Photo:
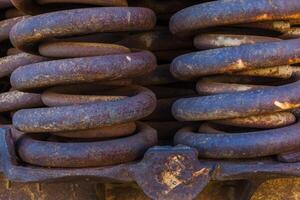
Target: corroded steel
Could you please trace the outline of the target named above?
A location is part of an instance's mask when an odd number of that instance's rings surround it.
[[[37,107],[42,106],[44,105],[41,99],[41,95],[40,94],[30,93],[26,93],[18,91],[10,91],[8,92],[0,93],[0,112],[15,111],[19,109],[26,108]]]
[[[237,24],[247,23],[261,21],[276,20],[280,20],[299,19],[299,14],[300,6],[298,0],[291,0],[287,1],[283,0],[255,0],[251,1],[247,0],[234,0],[230,1],[224,0],[220,0],[196,5],[186,8],[180,11],[173,16],[170,21],[170,29],[173,34],[178,34],[195,31],[201,29],[215,26]]]
[[[136,130],[136,123],[134,122],[126,122],[128,123],[119,124],[115,124],[111,126],[106,126],[99,128],[84,130],[71,131],[63,132],[54,132],[50,134],[67,138],[77,138],[84,139],[88,138],[95,139],[108,139],[122,137],[134,134]]]
[[[40,62],[49,60],[48,58],[30,54],[26,53],[18,53],[14,55],[7,56],[0,58],[0,77],[10,76],[13,71],[22,66],[26,65]]]
[[[298,63],[300,59],[300,53],[299,49],[300,43],[300,39],[294,39],[290,40],[286,40],[277,42],[272,42],[251,44],[210,50],[191,53],[177,57],[171,64],[171,72],[176,78],[185,80],[209,75],[218,74],[248,70],[256,68],[260,68],[293,64]]]
[[[116,54],[129,53],[130,51],[128,48],[120,45],[112,44],[99,43],[77,42],[46,42],[48,43],[44,43],[39,46],[39,53],[44,56],[46,57],[61,58],[69,58],[94,56],[109,55]]]
[[[201,133],[198,134],[188,129],[183,129],[177,132],[174,139],[175,144],[181,144],[189,146],[196,148],[199,152],[199,156],[203,158],[225,158],[229,159],[236,158],[249,158],[266,156],[279,154],[280,153],[292,151],[299,149],[300,143],[298,135],[300,133],[298,132],[300,124],[296,122],[296,124],[289,126],[281,128],[268,130],[264,131],[234,134],[226,134],[218,133],[214,134],[210,133],[209,134]]]
[[[38,63],[24,66],[14,71],[11,76],[11,83],[14,88],[21,90],[25,90],[43,87],[46,87],[64,84],[80,83],[96,81],[105,81],[126,78],[130,78],[148,73],[154,70],[156,66],[156,59],[152,53],[147,51],[141,51],[132,53],[112,55],[66,59]]]
[[[27,16],[20,16],[22,17],[17,17],[10,19],[8,19],[0,21],[0,42],[5,41],[3,40],[8,40],[9,38],[9,33],[14,25],[19,22],[29,17]]]
[[[133,161],[141,157],[147,149],[157,143],[157,138],[156,131],[150,127],[146,125],[139,124],[137,133],[132,136],[130,136],[123,138],[105,141],[93,142],[67,143],[57,142],[49,142],[36,140],[28,135],[28,134],[19,140],[19,145],[18,152],[22,160],[28,163],[35,165],[49,167],[69,167],[73,168],[84,167],[89,167],[110,166]]]
[[[196,87],[197,92],[201,95],[210,95],[226,93],[232,93],[236,92],[247,91],[265,88],[269,86],[264,85],[254,84],[248,84],[232,83],[222,82],[221,77],[220,80],[217,82],[216,80],[208,78],[203,78],[197,82]]]
[[[282,162],[292,163],[299,162],[300,160],[300,153],[299,151],[296,151],[292,152],[282,153],[277,156],[277,159]]]
[[[241,118],[228,119],[220,120],[214,120],[214,123],[216,123],[225,125],[229,125],[237,127],[244,127],[255,128],[268,129],[281,127],[293,124],[297,121],[296,116],[289,112],[277,112],[279,113],[274,113],[262,115],[253,116]]]
[[[227,34],[207,33],[205,34],[200,34],[194,38],[194,46],[199,49],[209,49],[226,47],[231,46],[239,46],[245,44],[252,44],[256,43],[267,42],[280,41],[280,39],[275,37],[258,36],[254,35],[247,35]]]
[[[45,105],[52,107],[72,105],[76,105],[97,102],[101,102],[116,101],[124,99],[129,96],[131,96],[136,92],[131,88],[112,86],[106,86],[102,83],[91,83],[89,84],[78,84],[74,85],[58,86],[45,90],[42,94],[42,99]]]
[[[11,0],[11,3],[17,8],[23,12],[31,15],[38,14],[46,12],[53,11],[61,9],[60,7],[50,7],[52,6],[47,7],[48,4],[69,4],[83,4],[101,6],[127,6],[127,0],[86,0],[84,1],[78,0],[31,0]]]
[[[152,113],[156,105],[156,99],[154,94],[148,89],[136,86],[130,86],[130,89],[134,92],[133,96],[123,99],[117,101],[93,103],[58,107],[42,108],[18,110],[13,117],[13,124],[18,129],[25,132],[53,132],[66,131],[90,129],[96,128],[133,121],[145,117],[151,113]]]
[[[64,178],[83,178],[87,177],[91,180],[95,180],[103,182],[116,181],[121,181],[126,183],[137,182],[147,196],[153,199],[166,200],[170,199],[177,200],[193,200],[205,188],[210,181],[242,180],[247,179],[251,180],[255,177],[252,187],[254,189],[269,178],[295,176],[299,176],[299,163],[280,163],[269,158],[265,159],[247,161],[199,160],[197,150],[186,146],[166,147],[155,147],[148,149],[141,161],[113,166],[86,168],[79,168],[71,169],[65,168],[61,169],[57,168],[47,168],[29,165],[25,166],[18,162],[14,149],[15,147],[9,130],[1,129],[0,140],[1,154],[5,162],[2,163],[2,168],[5,175],[11,180],[16,180],[20,182],[53,181],[58,181]],[[252,195],[250,190],[248,194]]]
[[[210,120],[240,117],[245,117],[253,115],[266,114],[268,113],[289,110],[300,107],[300,95],[299,91],[300,83],[298,80],[297,82],[281,86],[253,90],[234,93],[219,94],[210,96],[199,97],[180,99],[174,103],[172,111],[175,118],[179,120],[188,121]]]
[[[50,38],[55,37],[72,36],[76,35],[89,34],[100,32],[140,31],[152,29],[154,27],[156,20],[155,14],[150,10],[145,8],[107,7],[105,8],[94,8],[78,9],[53,12],[31,17],[19,23],[11,29],[10,37],[12,44],[16,47],[28,53],[32,52],[37,53],[38,43]]]

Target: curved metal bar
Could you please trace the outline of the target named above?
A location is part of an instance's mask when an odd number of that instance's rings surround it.
[[[97,56],[108,55],[117,54],[130,53],[130,50],[124,46],[112,44],[99,43],[79,42],[59,42],[53,41],[55,42],[48,42],[44,43],[39,46],[39,53],[43,56],[47,57],[60,58],[71,58],[80,57]]]
[[[28,135],[23,136],[19,141],[18,152],[22,160],[28,163],[40,166],[49,167],[59,167],[63,168],[68,167],[76,168],[85,167],[94,167],[115,165],[132,161],[142,157],[146,150],[157,143],[157,135],[155,130],[144,124],[139,124],[138,129],[138,133],[132,136],[107,141],[72,143],[65,143],[42,141],[36,140]]]
[[[233,0],[229,1],[225,0],[218,0],[220,1],[215,1],[196,5],[186,8],[180,11],[173,16],[170,21],[170,29],[172,33],[176,34],[180,34],[184,33],[193,32],[200,29],[217,26],[247,23],[254,22],[273,20],[278,20],[299,19],[299,14],[300,6],[298,0],[288,0],[290,1],[282,0],[250,0]]]
[[[244,35],[232,34],[204,33],[205,34],[200,34],[195,37],[194,40],[194,46],[199,49],[210,49],[226,47],[233,46],[238,46],[246,44],[251,44],[264,42],[268,42],[281,41],[281,39],[273,37],[262,36],[252,35]]]
[[[300,81],[298,81],[293,83],[281,86],[234,93],[221,94],[209,96],[189,98],[183,98],[176,101],[172,107],[172,113],[176,119],[184,121],[191,121],[210,120],[234,118],[251,116],[289,110],[300,107],[300,94],[299,89],[300,85]]]
[[[299,63],[300,59],[300,39],[292,39],[283,41],[251,44],[232,47],[221,48],[191,53],[177,57],[171,64],[171,73],[177,78],[183,80],[191,79],[203,76],[233,72],[243,71],[258,68],[287,65],[292,64]]]
[[[156,58],[151,52],[145,51],[132,53],[113,55],[67,59],[38,63],[21,67],[14,71],[11,76],[11,83],[13,87],[19,90],[25,90],[58,85],[65,84],[71,84],[88,82],[99,81],[105,81],[126,78],[130,78],[145,74],[152,71],[156,68]]]
[[[105,8],[95,8],[77,9],[54,12],[31,17],[17,24],[13,28],[10,33],[10,38],[13,45],[19,49],[29,53],[38,53],[38,44],[43,41],[50,38],[57,37],[80,35],[102,32],[117,32],[149,30],[155,26],[156,20],[154,12],[149,9],[143,8],[111,7]]]
[[[40,94],[30,93],[26,93],[18,91],[10,91],[8,92],[0,93],[0,112],[17,111],[15,110],[21,109],[35,107],[43,106],[44,105],[41,99],[41,95]]]
[[[243,133],[233,134],[218,134],[208,133],[210,134],[201,133],[197,134],[191,131],[191,129],[182,129],[176,133],[174,140],[175,144],[181,144],[193,147],[197,149],[200,157],[207,158],[224,158],[228,159],[239,158],[250,158],[266,156],[280,154],[278,153],[293,151],[299,149],[300,145],[300,141],[299,134],[300,123],[299,122],[293,125],[281,128],[263,131]]]
[[[134,121],[145,117],[153,112],[156,106],[156,99],[155,94],[146,88],[135,86],[131,86],[132,90],[136,91],[136,95],[118,101],[110,102],[106,102],[92,103],[80,105],[45,108],[30,109],[20,110],[15,113],[13,117],[13,125],[18,129],[24,132],[54,132],[80,130],[98,128],[111,125]]]
[[[292,113],[288,112],[280,112],[278,113],[274,113],[262,115],[252,116],[241,118],[228,119],[220,120],[214,120],[213,122],[218,124],[227,125],[238,127],[255,128],[268,129],[277,128],[290,125],[295,123],[297,120],[295,116]]]
[[[30,54],[26,53],[17,53],[17,54],[4,57],[0,58],[0,78],[7,76],[9,76],[13,71],[22,66],[40,62],[47,61],[50,59],[43,57]]]
[[[86,138],[98,138],[96,139],[102,138],[106,139],[109,138],[109,139],[121,137],[126,136],[133,134],[136,130],[136,123],[134,122],[129,122],[127,123],[119,124],[115,124],[111,126],[103,127],[94,129],[82,130],[73,131],[61,132],[53,132],[50,134],[67,138],[81,138],[79,139]]]
[[[5,41],[3,40],[8,40],[9,38],[9,34],[13,26],[19,22],[23,20],[28,18],[28,16],[20,16],[22,17],[17,17],[13,18],[0,21],[0,42]]]
[[[79,0],[11,0],[13,6],[25,13],[32,15],[40,14],[41,13],[54,11],[59,9],[54,7],[47,7],[47,4],[57,3],[61,3],[68,4],[68,3],[75,4],[85,4],[89,5],[106,6],[127,6],[127,0],[87,0],[83,1]]]

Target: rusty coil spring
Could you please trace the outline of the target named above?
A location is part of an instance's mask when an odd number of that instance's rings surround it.
[[[299,146],[299,140],[297,136],[298,123],[291,125],[297,120],[291,112],[285,112],[300,107],[299,81],[288,80],[298,68],[289,65],[299,63],[300,54],[299,49],[300,39],[282,40],[278,37],[282,34],[275,33],[268,35],[261,35],[261,32],[253,30],[253,26],[258,30],[268,27],[260,21],[275,20],[286,20],[298,18],[294,13],[300,9],[291,5],[297,3],[290,0],[289,5],[283,5],[283,1],[272,1],[280,12],[276,13],[268,1],[247,1],[239,2],[239,7],[248,8],[247,12],[240,13],[234,6],[238,1],[218,1],[199,5],[185,9],[175,14],[171,21],[170,25],[172,32],[181,34],[209,27],[207,20],[201,21],[208,16],[196,13],[191,14],[191,10],[203,9],[206,5],[206,13],[209,17],[211,26],[232,26],[238,23],[254,23],[252,24],[238,25],[237,28],[232,28],[223,27],[213,31],[201,33],[194,38],[194,44],[197,48],[206,50],[180,56],[174,60],[171,66],[171,72],[177,78],[184,80],[194,79],[203,76],[222,74],[228,75],[205,77],[198,81],[197,90],[199,94],[208,96],[181,99],[175,102],[172,109],[173,114],[178,120],[187,121],[200,121],[207,120],[221,125],[241,127],[238,134],[229,134],[217,132],[213,134],[194,134],[188,129],[180,130],[175,137],[175,143],[189,145],[198,149],[200,157],[213,158],[248,158],[274,155],[297,150]],[[251,132],[247,128],[265,129],[272,128],[276,129]],[[257,7],[257,3],[262,6],[254,13],[250,12],[251,8]],[[285,137],[279,136],[281,132],[286,133]],[[285,79],[275,81],[271,78]],[[232,11],[228,15],[228,8]],[[239,14],[237,18],[232,14]],[[189,27],[182,25],[189,23]],[[224,8],[225,12],[219,8]],[[259,25],[254,24],[259,21]]]
[[[143,8],[136,8],[117,7],[113,8],[93,8],[61,11],[39,15],[25,19],[14,26],[10,36],[13,44],[21,50],[49,57],[62,59],[26,65],[18,68],[11,74],[11,83],[14,88],[22,91],[33,90],[44,90],[41,95],[42,101],[48,108],[40,108],[20,110],[13,115],[13,124],[18,130],[29,133],[53,133],[49,138],[45,138],[43,142],[34,134],[21,137],[18,151],[21,159],[30,164],[49,167],[90,167],[112,165],[135,160],[140,157],[147,148],[156,144],[157,140],[155,130],[147,126],[134,122],[154,112],[156,104],[156,97],[150,90],[140,86],[132,85],[130,79],[152,72],[156,66],[156,58],[150,51],[132,51],[127,47],[118,44],[87,42],[71,40],[65,37],[110,32],[141,31],[153,28],[155,24],[155,16],[151,10]],[[91,139],[95,142],[85,143],[75,143],[82,140]],[[31,35],[33,29],[37,37]],[[121,140],[114,138],[127,136]],[[104,141],[99,141],[107,138],[111,138]],[[87,150],[86,146],[91,146]]]
[[[5,56],[0,58],[0,77],[7,86],[3,86],[1,89],[0,98],[0,112],[6,112],[15,111],[19,109],[26,108],[42,106],[43,104],[39,94],[30,93],[26,92],[21,92],[14,89],[7,90],[10,86],[9,82],[5,81],[6,77],[9,77],[12,72],[17,68],[24,65],[44,61],[49,59],[39,56],[33,55],[26,53],[21,53],[19,52],[12,55]],[[0,21],[0,42],[4,42],[8,41],[9,37],[9,33],[12,27],[17,23],[27,18],[29,16],[20,16],[22,17],[17,17]]]

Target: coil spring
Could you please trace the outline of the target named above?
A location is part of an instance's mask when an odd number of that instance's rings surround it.
[[[189,145],[198,149],[200,157],[211,158],[249,158],[274,155],[299,150],[299,144],[298,129],[299,123],[290,111],[300,106],[300,98],[299,87],[300,82],[291,78],[294,73],[298,71],[297,67],[291,65],[299,63],[300,53],[299,49],[300,39],[286,39],[286,31],[291,31],[291,27],[279,29],[277,21],[290,25],[299,19],[299,2],[291,0],[286,4],[283,0],[265,1],[217,1],[196,5],[178,12],[171,18],[170,25],[171,31],[179,36],[184,36],[199,33],[194,39],[194,45],[202,51],[192,53],[176,57],[171,66],[171,72],[177,79],[188,80],[204,77],[197,84],[197,90],[199,94],[208,96],[181,99],[175,102],[172,109],[175,119],[186,121],[209,121],[217,124],[241,127],[236,134],[227,134],[217,129],[215,134],[194,134],[191,129],[182,129],[175,135],[175,143]],[[249,132],[248,128],[255,128],[256,132]],[[234,131],[228,126],[225,132]],[[271,130],[256,130],[261,128]]]
[[[21,91],[41,91],[41,98],[46,108],[25,109],[17,111],[13,117],[13,124],[18,130],[28,133],[19,139],[18,153],[22,160],[31,164],[49,167],[91,167],[112,165],[132,161],[142,156],[145,150],[158,142],[155,130],[146,125],[135,121],[145,117],[153,111],[156,105],[155,95],[148,89],[135,85],[130,85],[130,79],[149,73],[156,68],[156,57],[148,51],[132,51],[127,47],[112,43],[118,35],[122,35],[126,32],[151,30],[155,24],[155,15],[151,10],[144,8],[116,7],[103,7],[101,8],[87,8],[52,12],[26,18],[14,26],[10,33],[10,39],[14,46],[27,53],[54,59],[18,67],[11,75],[11,83],[14,88]],[[105,41],[101,43],[89,42],[83,42],[85,35],[103,33],[97,40]],[[84,35],[80,38],[72,37],[77,35]],[[104,32],[117,32],[110,35]],[[45,133],[51,133],[49,138]],[[112,139],[102,141],[108,138]]]

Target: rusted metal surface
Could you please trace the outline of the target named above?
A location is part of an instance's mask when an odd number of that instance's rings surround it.
[[[300,160],[300,152],[298,151],[294,151],[296,152],[291,152],[279,154],[277,157],[277,159],[281,161],[282,162],[292,163],[299,162]]]
[[[132,91],[136,92],[136,95],[117,101],[93,103],[88,104],[64,106],[60,107],[40,108],[24,110],[20,110],[15,113],[13,117],[13,124],[20,130],[26,132],[51,132],[66,131],[90,129],[133,121],[145,117],[151,113],[152,113],[156,105],[156,99],[154,94],[148,89],[140,87],[130,86]],[[110,118],[106,117],[110,115]]]
[[[253,28],[257,29],[270,30],[281,32],[283,32],[288,31],[291,27],[292,23],[288,20],[284,21],[267,21],[257,22],[241,24],[233,25],[236,27]]]
[[[239,118],[220,120],[214,120],[214,123],[222,124],[227,125],[238,127],[260,128],[262,129],[275,128],[291,125],[297,121],[296,116],[289,112],[278,112],[280,113],[275,113],[262,115],[246,117],[244,118]]]
[[[178,12],[171,18],[170,23],[170,29],[172,33],[177,34],[192,32],[201,29],[209,27],[224,25],[238,24],[254,22],[260,21],[277,20],[281,20],[298,19],[300,6],[298,0],[291,0],[287,1],[281,0],[274,0],[270,1],[266,0],[255,0],[251,1],[247,0],[236,0],[230,1],[222,0],[220,1],[216,1],[195,5],[184,9]]]
[[[63,132],[55,132],[51,133],[51,134],[62,137],[67,138],[94,139],[108,139],[122,137],[131,135],[135,133],[136,129],[136,123],[134,122],[126,122],[128,123],[116,124],[115,124],[111,126],[106,126],[99,128],[84,130],[71,131]]]
[[[171,72],[176,78],[185,80],[202,76],[247,70],[257,68],[294,64],[299,62],[300,54],[299,48],[300,44],[300,39],[294,39],[292,40],[288,40],[276,42],[260,43],[223,48],[191,53],[177,57],[171,64]]]
[[[122,100],[129,96],[132,96],[135,92],[134,88],[129,88],[117,86],[106,86],[102,83],[92,83],[88,84],[78,84],[74,85],[58,86],[45,90],[42,94],[42,99],[45,105],[52,107],[62,106],[75,105],[90,103],[114,101]]]
[[[298,77],[297,66],[300,61],[298,49],[299,36],[297,33],[300,7],[295,0],[287,2],[282,0],[263,1],[235,0],[230,1],[222,0],[195,5],[177,12],[170,20],[170,29],[172,33],[182,38],[189,36],[194,37],[194,44],[200,51],[185,54],[177,57],[171,64],[170,70],[173,76],[179,80],[198,81],[196,88],[200,96],[179,99],[173,104],[172,111],[174,117],[178,120],[184,122],[194,122],[193,127],[181,129],[174,137],[174,148],[179,148],[183,145],[194,147],[198,152],[195,156],[202,165],[201,169],[211,169],[208,173],[202,176],[202,183],[208,183],[207,174],[211,175],[211,180],[225,181],[246,179],[253,183],[248,196],[241,199],[250,199],[252,194],[266,179],[289,176],[298,176],[296,167],[299,163],[299,126],[296,117],[291,111],[299,106],[298,97],[294,96],[298,93]],[[212,164],[215,168],[210,168],[205,164]]]
[[[26,53],[18,53],[14,55],[7,56],[0,58],[0,77],[10,76],[13,71],[22,66],[26,65],[40,62],[49,60],[47,58],[30,54]]]
[[[194,0],[181,1],[179,0],[166,1],[152,0],[133,0],[129,2],[131,3],[130,4],[134,6],[148,7],[149,8],[156,12],[157,14],[161,14],[172,13],[176,12],[184,8],[194,4],[200,1]]]
[[[143,190],[143,197],[160,200],[171,199],[203,199],[207,200],[226,199],[249,199],[258,186],[267,179],[288,176],[299,176],[299,152],[298,125],[295,115],[289,112],[300,107],[296,63],[300,63],[299,39],[285,40],[298,37],[294,31],[299,23],[299,7],[294,0],[287,2],[280,0],[264,1],[235,0],[231,1],[221,0],[198,5],[179,12],[171,21],[171,30],[180,37],[194,31],[194,47],[207,50],[194,53],[193,38],[181,39],[170,34],[165,27],[154,27],[156,18],[150,9],[125,7],[83,8],[87,6],[126,6],[127,2],[122,0],[114,1],[94,0],[83,2],[76,0],[13,0],[14,4],[27,13],[41,13],[68,8],[82,8],[48,13],[28,18],[16,24],[10,34],[13,45],[26,52],[14,56],[35,56],[41,60],[14,59],[8,60],[12,67],[4,68],[4,76],[11,76],[11,83],[17,94],[36,95],[39,104],[23,105],[9,109],[17,112],[13,116],[13,127],[9,130],[0,129],[0,168],[10,180],[25,182],[65,181],[76,179],[86,179],[107,182],[137,183]],[[195,3],[193,0],[184,2],[174,1],[159,2],[155,0],[128,1],[129,6],[138,5],[151,8],[158,14],[159,25],[165,25],[172,13]],[[173,144],[171,139],[180,127],[194,126],[200,134],[178,131]],[[193,88],[197,80],[198,94],[211,96],[198,97]],[[206,190],[212,180],[223,186],[214,186]],[[231,183],[228,190],[223,188],[224,181]],[[140,120],[154,127],[157,131],[145,125],[141,125]],[[179,146],[152,147],[158,145],[178,145]],[[169,66],[173,58],[186,53],[178,58]],[[183,121],[176,123],[174,116]],[[240,160],[230,160],[233,158],[248,158]],[[131,84],[143,85],[150,89],[145,88]],[[129,198],[138,198],[128,193]],[[174,102],[173,109],[173,117],[170,112]],[[262,156],[273,156],[265,158],[256,158]],[[201,120],[210,120],[202,124]],[[14,103],[9,96],[9,103]],[[198,13],[198,8],[204,12]],[[201,76],[218,75],[210,77]]]
[[[8,92],[0,93],[0,112],[15,111],[19,109],[26,108],[37,107],[42,106],[44,105],[41,99],[41,98],[40,94],[30,93],[26,93],[18,91],[10,91]]]
[[[226,93],[232,93],[240,91],[247,91],[261,89],[269,87],[265,85],[246,84],[234,83],[230,83],[222,82],[222,80],[219,80],[219,82],[216,82],[216,80],[208,78],[205,78],[198,81],[196,87],[197,92],[201,95],[210,95]]]
[[[137,76],[146,74],[154,70],[156,66],[156,59],[152,53],[147,51],[141,51],[132,53],[112,55],[66,59],[38,63],[24,66],[14,71],[11,76],[11,83],[14,88],[21,90],[25,90],[37,88],[46,87],[64,84],[80,83],[98,81],[106,81],[125,78],[132,78]]]
[[[245,117],[253,115],[266,114],[268,113],[289,110],[300,106],[299,101],[300,98],[298,89],[300,82],[297,82],[281,86],[260,89],[235,93],[220,94],[216,95],[181,99],[174,103],[172,111],[175,118],[179,120],[189,121],[210,120],[231,118],[240,117]]]
[[[110,166],[133,161],[141,157],[147,149],[157,143],[157,138],[156,131],[148,126],[139,124],[138,129],[136,134],[123,138],[105,141],[93,142],[70,143],[54,142],[49,142],[37,140],[27,134],[19,140],[18,154],[23,161],[35,165],[47,167],[59,167],[63,168],[68,167],[74,168],[89,167]]]
[[[83,178],[88,176],[90,180],[97,180],[102,182],[115,181],[120,181],[129,183],[136,182],[144,191],[144,193],[152,199],[164,200],[169,199],[177,200],[182,199],[190,200],[195,199],[198,195],[207,185],[211,181],[226,181],[250,179],[255,176],[257,180],[261,180],[254,188],[268,178],[284,177],[291,176],[299,176],[298,169],[300,163],[295,163],[287,164],[268,159],[263,160],[241,161],[217,161],[199,160],[198,155],[196,150],[186,146],[168,147],[155,147],[148,150],[141,161],[109,167],[72,169],[62,168],[46,168],[35,166],[22,166],[16,159],[14,152],[14,147],[11,136],[8,131],[0,135],[1,149],[1,157],[6,161],[2,163],[2,168],[5,174],[9,179],[23,182],[42,181],[57,181],[64,177],[73,178],[79,177]],[[247,194],[251,195],[251,192]]]
[[[200,34],[194,38],[194,46],[199,49],[209,49],[226,47],[231,46],[239,46],[245,44],[252,44],[256,43],[267,42],[280,41],[280,39],[279,38],[262,36],[244,35],[224,34],[218,34],[209,33],[205,34]]]
[[[196,148],[199,152],[199,156],[203,158],[224,158],[228,159],[239,158],[251,158],[274,155],[281,153],[293,151],[299,149],[300,142],[298,137],[299,123],[289,126],[281,128],[262,131],[245,133],[233,134],[224,134],[220,133],[216,134],[195,133],[191,130],[187,129],[183,129],[177,132],[174,139],[175,144],[181,144],[189,146]]]
[[[32,0],[11,0],[11,3],[17,8],[23,12],[31,15],[54,11],[57,10],[64,9],[59,6],[58,7],[57,4],[85,4],[89,5],[104,6],[127,6],[127,0],[89,0],[85,1],[75,0],[40,0],[36,1]],[[56,5],[57,6],[51,6],[51,4],[56,4]],[[50,6],[46,5],[50,4]]]
[[[38,43],[50,38],[55,37],[71,36],[101,32],[139,31],[152,29],[154,27],[156,19],[155,14],[151,10],[144,8],[133,8],[119,7],[115,8],[109,7],[104,8],[96,8],[78,9],[54,12],[31,17],[17,24],[11,31],[10,36],[11,41],[14,46],[28,53],[37,53],[37,49]]]
[[[0,42],[5,41],[3,40],[8,40],[9,38],[9,33],[13,26],[17,23],[29,17],[27,16],[20,16],[22,17],[17,17],[10,19],[8,19],[0,21]]]
[[[81,57],[98,56],[107,55],[118,54],[122,54],[129,53],[130,51],[127,47],[119,45],[111,44],[98,43],[78,42],[46,42],[48,43],[44,43],[39,46],[39,53],[44,56],[46,57],[61,58],[72,58]]]

